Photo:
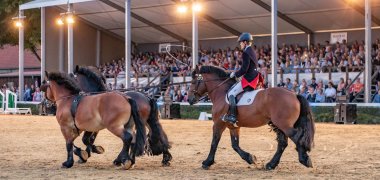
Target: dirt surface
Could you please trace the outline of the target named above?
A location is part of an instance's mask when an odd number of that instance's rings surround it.
[[[258,165],[249,165],[231,149],[229,133],[225,132],[218,149],[216,157],[216,164],[208,170],[201,169],[201,162],[207,157],[210,146],[212,122],[184,120],[162,120],[163,125],[173,146],[171,150],[173,160],[170,167],[161,167],[161,157],[141,157],[137,159],[136,165],[133,169],[126,171],[112,165],[113,161],[121,149],[121,141],[106,130],[100,132],[95,144],[104,146],[106,152],[101,155],[94,154],[85,165],[76,163],[71,169],[61,169],[61,163],[66,159],[66,150],[64,140],[55,117],[35,116],[0,115],[0,179],[101,179],[128,179],[132,178],[143,179],[253,179],[261,178],[282,179],[380,179],[380,125],[351,125],[317,124],[316,141],[315,147],[310,154],[314,168],[305,168],[299,163],[294,144],[290,142],[277,169],[272,171],[263,171],[263,166],[272,158],[276,147],[275,134],[269,131],[269,126],[253,129],[242,128],[240,143],[243,149],[258,157]],[[82,143],[77,139],[76,144],[83,147]]]

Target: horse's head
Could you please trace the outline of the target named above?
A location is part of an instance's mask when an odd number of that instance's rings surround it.
[[[194,104],[199,101],[199,99],[207,93],[211,95],[213,93],[221,93],[217,95],[223,96],[228,89],[233,84],[236,82],[234,79],[229,78],[229,74],[223,69],[219,67],[213,66],[203,66],[200,68],[196,67],[192,74],[192,79],[190,88],[188,94],[188,100],[191,105]],[[217,97],[219,96],[215,96],[213,97]]]
[[[192,79],[190,88],[188,94],[188,102],[192,105],[198,102],[200,98],[206,94],[207,92],[207,88],[204,82],[202,74],[200,74],[199,69],[197,66],[194,71],[192,73]]]
[[[45,97],[46,99],[53,102],[59,101],[58,100],[63,97],[58,97],[64,95],[65,96],[77,94],[81,91],[79,87],[76,83],[71,77],[64,73],[55,73],[53,72],[49,73],[45,71],[47,81],[45,80],[42,84],[40,88],[43,93],[44,91]]]
[[[106,85],[106,81],[104,77],[95,67],[90,67],[92,66],[86,67],[82,67],[76,66],[74,73],[74,78],[78,83],[79,87],[85,92],[98,92],[105,91],[107,90]]]

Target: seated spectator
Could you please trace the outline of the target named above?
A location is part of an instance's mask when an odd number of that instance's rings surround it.
[[[380,103],[380,88],[377,92],[377,94],[375,95],[373,100],[372,103]]]
[[[360,78],[357,78],[357,80],[352,86],[352,92],[350,94],[350,102],[352,102],[357,94],[364,88],[364,84],[362,83],[361,82]]]
[[[315,90],[313,86],[309,86],[308,91],[308,93],[306,99],[310,102],[314,103],[316,99],[316,97]]]
[[[325,101],[325,96],[323,92],[323,89],[318,89],[317,92],[315,102],[318,103],[324,103]]]
[[[306,98],[307,98],[308,94],[306,90],[306,87],[304,86],[300,88],[300,90],[299,94]]]
[[[279,85],[278,83],[277,87],[285,87],[285,82],[284,84],[283,79],[281,79]]]
[[[286,78],[286,82],[284,87],[289,90],[292,90],[293,86],[293,84],[291,82],[290,78]]]
[[[294,81],[293,84],[291,91],[296,92],[294,93],[299,94],[300,90],[300,89],[298,85],[297,81]]]
[[[335,102],[336,98],[336,90],[333,86],[332,82],[329,82],[328,84],[328,88],[326,88],[325,93],[326,98],[326,102],[330,103]]]

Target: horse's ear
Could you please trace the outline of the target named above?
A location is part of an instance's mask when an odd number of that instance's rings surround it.
[[[75,72],[73,73],[77,73],[79,71],[79,67],[80,66],[76,65]]]
[[[48,79],[49,78],[49,74],[46,70],[45,72],[45,79]]]

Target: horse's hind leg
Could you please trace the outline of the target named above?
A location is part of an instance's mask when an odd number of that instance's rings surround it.
[[[299,162],[305,166],[308,167],[313,167],[312,164],[311,160],[308,154],[306,149],[300,142],[304,134],[302,129],[300,129],[292,128],[288,130],[287,134],[289,134],[288,136],[296,145],[296,149],[298,153],[299,158]]]
[[[98,154],[103,154],[105,150],[104,149],[102,146],[98,146],[94,145],[94,142],[98,134],[98,132],[92,132],[89,138],[89,142],[91,145],[91,152]],[[86,150],[87,152],[87,149]]]
[[[271,170],[276,168],[280,161],[282,155],[285,149],[288,145],[288,138],[281,130],[276,127],[272,125],[271,125],[274,131],[276,132],[277,136],[277,141],[278,143],[277,150],[273,157],[271,161],[267,163],[265,167],[267,170]]]
[[[231,140],[232,148],[239,154],[241,158],[247,162],[248,164],[252,164],[255,163],[256,159],[256,157],[251,155],[251,154],[241,149],[239,145],[239,142],[240,128],[232,128],[234,129],[230,129]]]

